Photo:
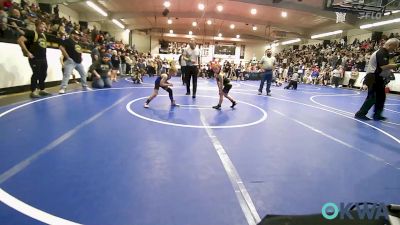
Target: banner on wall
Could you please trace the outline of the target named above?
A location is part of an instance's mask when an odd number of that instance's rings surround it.
[[[225,55],[235,55],[236,50],[236,46],[234,45],[215,45],[214,52],[214,54]]]

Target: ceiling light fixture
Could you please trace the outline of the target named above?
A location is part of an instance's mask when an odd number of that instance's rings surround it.
[[[192,26],[195,27],[197,26],[197,22],[195,20],[193,23],[192,21]]]
[[[168,24],[172,24],[172,19],[168,19],[167,22]]]
[[[235,36],[237,37],[235,38],[240,39],[240,35],[239,34]]]
[[[252,31],[256,31],[257,30],[257,26],[253,25],[252,29],[254,30]]]
[[[400,11],[400,10],[395,10],[393,11],[385,12],[384,15],[386,16],[399,13]]]
[[[210,25],[212,24],[212,21],[211,20],[207,20],[207,24]]]
[[[115,19],[111,19],[113,20],[111,21],[119,27],[123,29],[126,27],[119,21]]]
[[[252,10],[250,11],[252,15],[256,15],[257,13],[257,9],[253,8],[254,9],[250,9]]]
[[[223,10],[223,5],[220,3],[216,5],[218,6],[216,7],[217,11],[222,12]]]
[[[219,33],[218,36],[219,37],[221,38],[222,37],[222,33]]]
[[[173,34],[173,30],[169,30],[169,33],[172,34]]]
[[[325,33],[314,35],[311,36],[311,39],[316,39],[318,38],[330,36],[343,33],[343,30],[338,30],[336,31]],[[363,29],[362,27],[361,29]]]
[[[232,23],[230,26],[230,29],[234,29],[235,27],[234,23],[233,25]]]
[[[86,1],[87,5],[88,5],[93,9],[103,16],[106,17],[108,16],[108,14],[98,6],[94,3],[90,1]]]
[[[281,16],[285,18],[288,16],[288,13],[284,11],[282,13],[281,11]]]
[[[205,5],[203,3],[199,3],[198,5],[198,9],[202,11],[205,9]]]
[[[163,3],[164,7],[169,8],[171,5],[170,1],[166,1]]]
[[[193,35],[193,32],[191,31],[189,31],[189,35]]]
[[[395,19],[389,20],[377,22],[376,23],[368,24],[360,26],[360,29],[366,29],[370,28],[375,27],[386,25],[400,22],[400,18]]]
[[[287,45],[299,42],[302,40],[299,38],[296,39],[282,42],[281,44],[283,45]]]

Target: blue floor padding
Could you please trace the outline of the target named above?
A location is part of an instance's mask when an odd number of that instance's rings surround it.
[[[184,224],[197,225],[243,225],[247,222],[226,171],[207,132],[202,126],[214,126],[212,130],[231,160],[244,184],[260,216],[268,214],[300,214],[319,213],[323,204],[327,202],[350,202],[363,201],[393,203],[400,203],[400,116],[400,96],[389,94],[386,108],[397,112],[384,111],[392,124],[373,121],[366,122],[369,126],[353,119],[353,114],[361,105],[367,93],[356,90],[340,89],[300,84],[298,90],[285,90],[281,87],[272,87],[272,97],[257,95],[259,82],[255,81],[235,82],[231,94],[239,103],[235,109],[231,109],[229,100],[224,99],[221,112],[210,108],[219,101],[215,81],[200,79],[196,100],[184,95],[187,91],[178,78],[173,78],[175,100],[181,107],[171,107],[166,91],[160,90],[160,95],[151,102],[149,110],[142,107],[151,92],[155,78],[146,77],[143,85],[132,84],[123,79],[113,85],[115,89],[85,92],[75,92],[38,101],[15,110],[0,118],[2,133],[0,137],[0,188],[29,205],[53,215],[79,223],[110,225],[130,224],[147,225],[157,224],[172,225]],[[0,203],[0,219],[8,224],[42,224],[5,205]],[[14,167],[16,172],[5,179],[5,173]],[[128,112],[127,107],[134,112],[150,120],[142,119]],[[246,126],[263,118],[265,111],[267,118],[254,125]],[[166,125],[161,123],[172,123],[177,126]],[[1,108],[3,112],[10,107]]]

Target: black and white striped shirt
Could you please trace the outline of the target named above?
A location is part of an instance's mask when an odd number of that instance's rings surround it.
[[[367,73],[372,73],[378,75],[382,72],[381,66],[388,65],[389,63],[389,53],[387,49],[383,48],[381,48],[373,53],[368,64]]]

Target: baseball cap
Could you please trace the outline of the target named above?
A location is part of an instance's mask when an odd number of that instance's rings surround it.
[[[103,59],[104,58],[111,58],[111,54],[105,53],[101,55]]]

